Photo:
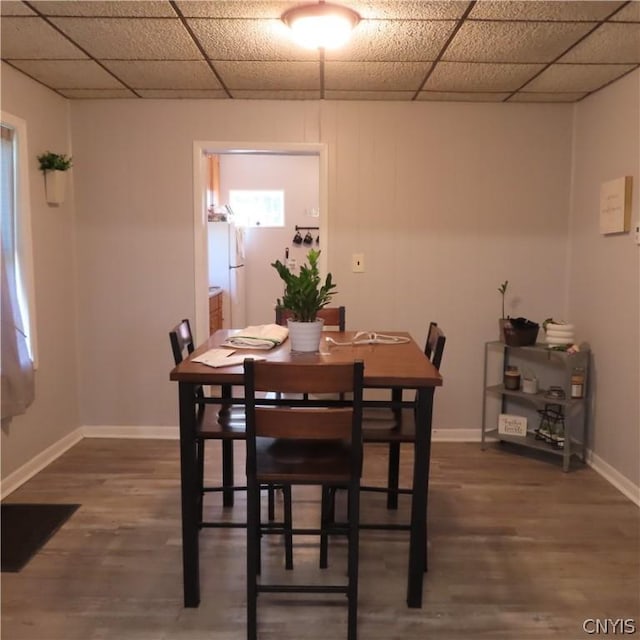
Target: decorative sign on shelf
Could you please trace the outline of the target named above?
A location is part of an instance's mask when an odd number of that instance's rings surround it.
[[[508,414],[499,414],[498,423],[498,433],[502,435],[525,437],[527,434],[527,417]]]
[[[600,191],[600,230],[601,234],[610,234],[630,231],[632,184],[632,176],[626,176],[602,183]]]

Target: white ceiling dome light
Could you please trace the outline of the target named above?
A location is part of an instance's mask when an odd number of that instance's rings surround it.
[[[321,0],[319,3],[309,4],[295,7],[285,12],[280,19],[291,29],[294,40],[303,47],[313,49],[319,48],[326,49],[335,49],[345,44],[349,39],[353,30],[360,20],[359,14],[348,8],[338,5],[326,3]]]

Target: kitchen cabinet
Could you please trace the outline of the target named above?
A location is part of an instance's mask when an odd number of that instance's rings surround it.
[[[217,330],[223,328],[222,301],[223,293],[221,289],[215,289],[209,291],[209,330],[211,335]]]
[[[484,451],[488,440],[497,440],[516,444],[523,447],[547,452],[561,458],[563,470],[568,472],[573,457],[585,462],[587,437],[590,351],[587,344],[580,345],[580,351],[572,353],[550,349],[540,344],[523,347],[514,347],[498,341],[485,343],[481,445]],[[537,380],[537,393],[525,393],[520,385],[515,389],[505,388],[504,381],[507,367],[517,367],[522,379]],[[526,418],[526,435],[500,432],[498,426],[500,414],[520,417],[513,422],[523,422],[520,418]],[[581,388],[572,385],[572,375],[579,371],[583,379]],[[574,396],[581,393],[581,397],[572,397],[572,390]]]

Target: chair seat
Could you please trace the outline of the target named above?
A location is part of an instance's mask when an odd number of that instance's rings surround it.
[[[368,443],[415,442],[415,417],[413,409],[408,408],[400,410],[400,417],[399,421],[392,413],[389,409],[365,409],[363,412],[362,430],[363,442]]]
[[[259,438],[257,452],[257,476],[260,483],[331,484],[347,484],[350,478],[350,448],[340,441],[333,442],[312,440],[292,439],[287,440]]]

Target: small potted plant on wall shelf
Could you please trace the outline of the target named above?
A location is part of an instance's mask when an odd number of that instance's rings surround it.
[[[61,204],[64,200],[66,181],[65,172],[72,167],[72,158],[64,154],[58,154],[47,151],[47,152],[38,156],[39,166],[40,170],[44,172],[46,197],[48,204],[57,205]]]
[[[507,320],[505,316],[505,297],[509,282],[508,280],[505,280],[498,289],[498,291],[501,295],[502,299],[502,314],[499,320],[499,339],[504,342],[504,326]]]
[[[317,318],[317,313],[331,301],[336,286],[332,281],[332,274],[328,273],[323,284],[319,273],[318,262],[321,250],[310,249],[307,255],[308,265],[302,263],[298,276],[294,273],[284,264],[279,260],[271,264],[276,270],[285,284],[285,289],[282,298],[277,300],[278,307],[289,311],[293,317],[288,320],[289,336],[291,343],[291,350],[295,352],[314,352],[318,351],[324,320]]]

